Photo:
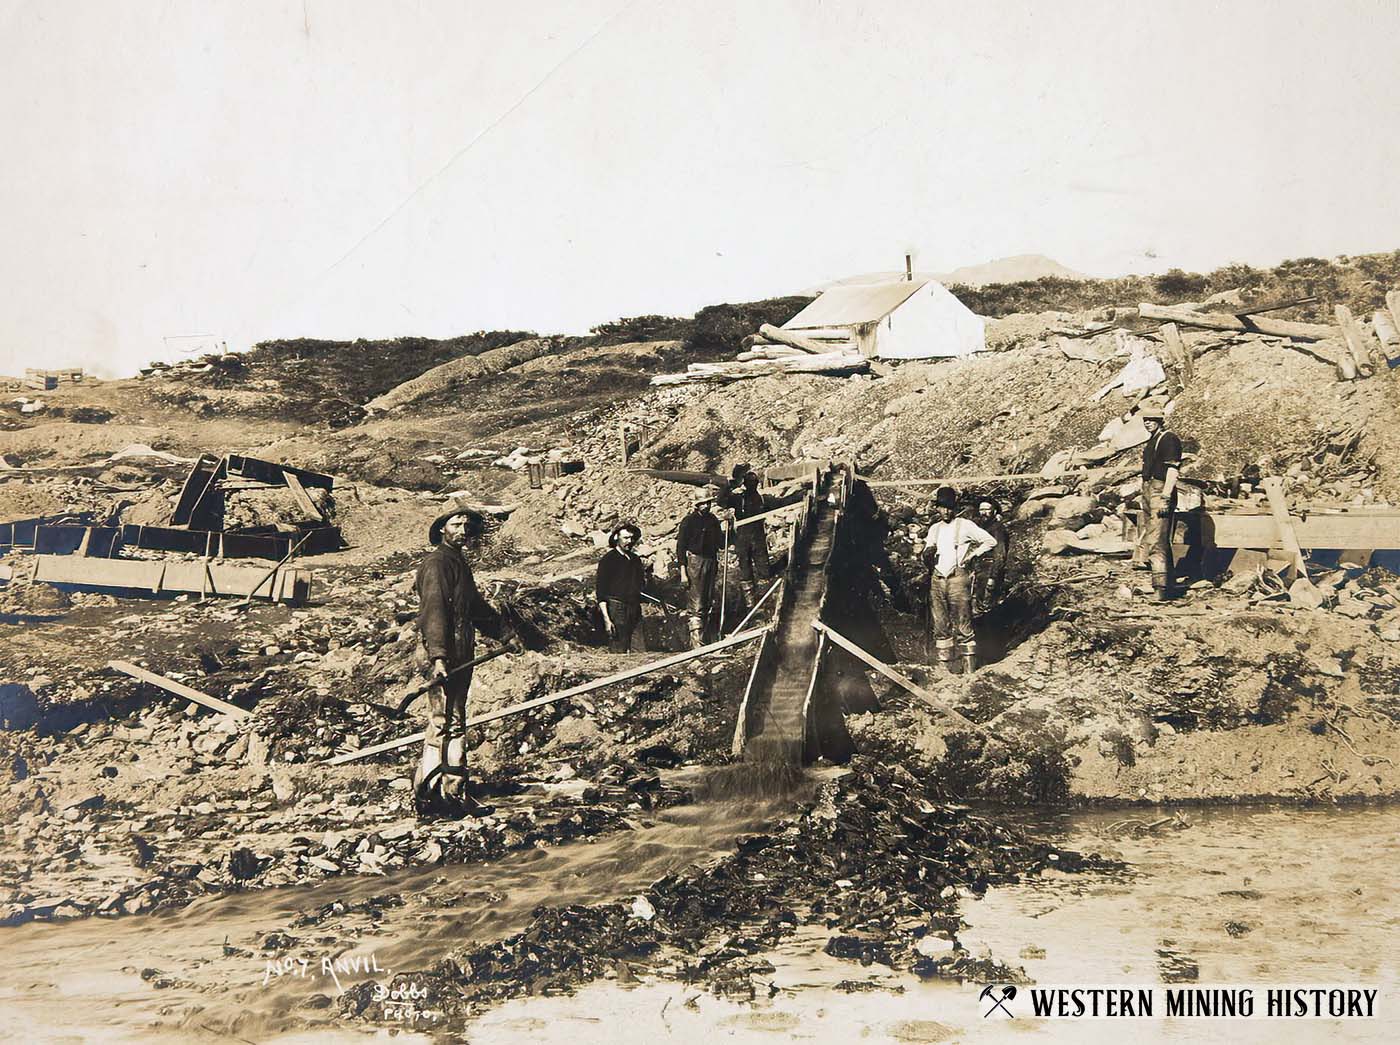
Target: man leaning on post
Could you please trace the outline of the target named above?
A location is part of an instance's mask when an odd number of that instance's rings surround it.
[[[926,534],[923,561],[930,571],[930,608],[938,661],[952,673],[972,673],[977,668],[977,643],[972,621],[973,574],[969,564],[972,560],[993,550],[997,540],[970,519],[955,517],[958,497],[951,487],[939,487],[935,500],[935,520]],[[955,663],[953,656],[955,645],[960,653],[960,661]]]

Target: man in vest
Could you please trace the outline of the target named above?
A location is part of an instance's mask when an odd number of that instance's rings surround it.
[[[676,554],[682,583],[688,587],[687,608],[692,648],[703,645],[704,633],[713,601],[718,557],[723,541],[722,527],[712,511],[713,505],[726,493],[721,487],[707,486],[696,497],[692,511],[683,518],[677,530]]]
[[[1158,601],[1168,601],[1172,596],[1172,548],[1171,543],[1178,477],[1182,456],[1182,448],[1179,436],[1165,429],[1163,408],[1149,404],[1139,410],[1150,437],[1143,448],[1142,469],[1141,512],[1134,561],[1139,564],[1144,562],[1150,567],[1154,592]]]
[[[973,574],[970,562],[996,548],[996,540],[971,519],[955,517],[958,497],[951,487],[940,487],[935,498],[935,520],[928,530],[924,543],[923,560],[930,571],[930,608],[938,662],[954,674],[975,671],[977,664],[977,644],[972,622],[972,600]],[[955,664],[953,657],[955,645],[961,662]]]

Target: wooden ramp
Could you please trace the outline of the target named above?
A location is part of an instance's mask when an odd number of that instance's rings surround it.
[[[799,517],[793,522],[793,537],[780,605],[772,625],[760,644],[736,725],[733,752],[748,761],[799,763],[812,761],[819,755],[815,712],[827,640],[812,627],[825,609],[831,552],[835,544],[839,518],[855,473],[853,467],[833,467],[814,477],[813,487]]]

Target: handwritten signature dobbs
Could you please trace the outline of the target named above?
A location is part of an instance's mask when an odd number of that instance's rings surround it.
[[[375,953],[363,956],[321,957],[318,964],[305,957],[291,957],[266,960],[262,984],[266,985],[274,980],[289,976],[298,978],[329,977],[334,980],[337,990],[343,994],[344,988],[339,976],[392,975],[392,971],[381,968]],[[412,1020],[420,1017],[435,1018],[437,1014],[420,1009],[418,1003],[428,1001],[429,990],[414,982],[394,987],[382,982],[375,982],[372,989],[372,1001],[383,1005],[383,1018],[390,1020]]]

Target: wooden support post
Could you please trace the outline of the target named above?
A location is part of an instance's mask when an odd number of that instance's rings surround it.
[[[1291,521],[1287,500],[1283,491],[1282,479],[1277,476],[1270,476],[1263,479],[1261,484],[1266,494],[1277,531],[1279,545],[1288,553],[1299,576],[1306,579],[1307,573],[1304,557]]]
[[[1179,329],[1175,323],[1164,323],[1160,330],[1169,349],[1173,353],[1180,359],[1182,369],[1181,373],[1183,387],[1190,385],[1194,377],[1194,356],[1180,335]]]
[[[831,642],[845,650],[903,688],[940,709],[961,726],[974,730],[995,739],[995,735],[984,727],[971,721],[941,700],[820,621],[814,621],[813,627],[829,638]]]
[[[692,650],[683,651],[650,663],[583,684],[552,694],[468,719],[465,725],[470,728],[596,690],[616,683],[623,682],[759,638],[766,633],[767,628],[754,628]],[[324,760],[326,765],[339,765],[421,742],[426,733],[418,733]]]
[[[244,599],[232,605],[236,608],[245,608],[251,604],[252,600],[263,585],[275,577],[280,569],[290,561],[301,547],[310,539],[311,533],[307,532],[288,552],[280,561],[266,572]],[[275,601],[278,595],[275,582],[269,589],[269,597]]]
[[[767,592],[758,600],[736,627],[736,631],[742,631],[759,610],[777,590],[779,585],[783,582],[783,578],[780,576],[774,580]]]
[[[282,474],[288,488],[301,509],[308,514],[309,518],[325,521],[325,515],[310,497],[297,475],[290,471],[284,471]]]
[[[1387,309],[1379,309],[1373,315],[1373,329],[1379,342],[1388,367],[1400,362],[1400,332],[1397,328],[1396,319]]]
[[[1368,340],[1348,308],[1340,304],[1335,307],[1335,314],[1343,334],[1346,349],[1354,363],[1357,374],[1362,378],[1373,376],[1375,369],[1370,358],[1372,351]]]
[[[247,710],[137,666],[121,660],[113,660],[108,663],[109,667],[194,702],[239,720],[247,718],[250,714]]]

